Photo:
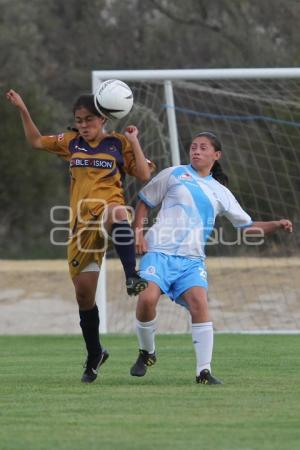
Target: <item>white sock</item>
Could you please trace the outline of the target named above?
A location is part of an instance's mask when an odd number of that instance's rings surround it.
[[[148,351],[150,353],[154,353],[155,349],[155,342],[156,320],[156,316],[152,321],[146,322],[141,322],[137,320],[136,321],[136,330],[139,343],[139,347],[140,349]]]
[[[195,349],[196,357],[196,375],[198,376],[203,369],[207,369],[211,371],[211,365],[213,346],[213,329],[212,322],[207,322],[203,323],[192,323],[192,336],[193,344]]]

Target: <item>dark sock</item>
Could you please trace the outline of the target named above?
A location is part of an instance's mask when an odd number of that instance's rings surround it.
[[[134,234],[132,229],[128,221],[115,222],[112,226],[112,231],[111,235],[114,245],[124,269],[125,274],[126,278],[133,276],[136,272],[136,258],[135,253]]]
[[[98,308],[96,304],[93,309],[89,310],[79,310],[80,320],[80,324],[82,331],[83,336],[85,341],[88,354],[88,357],[92,359],[93,358],[99,355],[102,351],[99,334],[99,324],[100,324]]]

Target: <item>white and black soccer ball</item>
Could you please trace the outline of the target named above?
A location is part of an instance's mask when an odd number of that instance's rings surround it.
[[[107,80],[101,83],[94,94],[94,100],[95,106],[99,113],[108,119],[120,119],[124,117],[131,111],[133,104],[133,94],[129,86],[125,83],[119,80],[111,79],[113,80]]]

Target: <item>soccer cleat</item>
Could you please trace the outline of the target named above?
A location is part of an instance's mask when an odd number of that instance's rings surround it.
[[[219,384],[223,384],[221,381],[213,377],[208,369],[204,369],[200,372],[199,376],[196,376],[196,383],[203,384],[214,385]]]
[[[148,282],[144,279],[139,276],[137,272],[131,277],[126,278],[126,282],[127,294],[130,296],[135,295],[137,295],[148,287]]]
[[[103,350],[101,354],[95,358],[91,359],[87,358],[85,365],[85,369],[82,376],[81,381],[84,383],[91,383],[96,380],[100,366],[108,359],[109,355],[108,351],[107,350]]]
[[[150,353],[145,350],[139,350],[139,355],[135,363],[131,368],[129,373],[133,376],[141,377],[145,375],[149,366],[153,366],[156,362],[156,355],[154,351],[154,353]]]

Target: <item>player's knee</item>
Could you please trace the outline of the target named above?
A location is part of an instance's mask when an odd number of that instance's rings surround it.
[[[76,287],[76,297],[78,305],[80,309],[88,309],[92,307],[95,303],[95,294],[89,289],[87,289],[84,285],[80,285]]]
[[[111,208],[109,212],[109,218],[112,223],[113,223],[126,220],[128,219],[128,215],[127,211],[125,207],[121,205],[116,205]]]
[[[195,296],[195,297],[190,298],[188,302],[189,308],[190,313],[192,317],[195,316],[204,315],[202,314],[207,314],[208,310],[208,304],[206,299]]]
[[[138,299],[137,306],[138,310],[146,312],[150,312],[149,313],[155,310],[157,302],[157,300],[154,296],[147,294],[143,293],[141,294],[140,294]]]

